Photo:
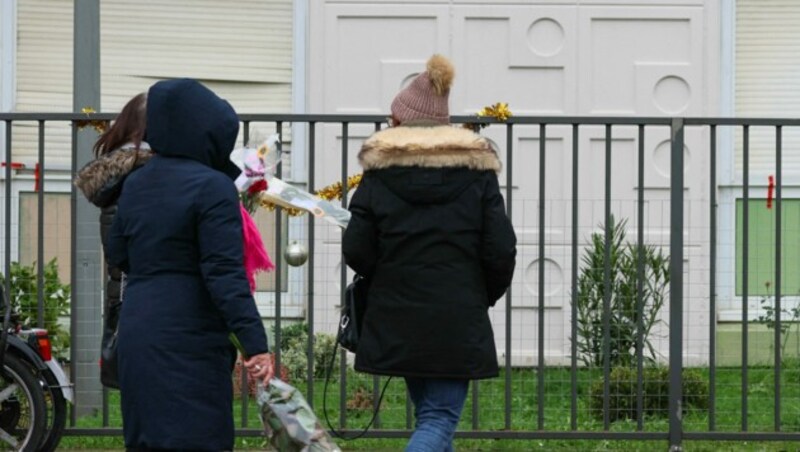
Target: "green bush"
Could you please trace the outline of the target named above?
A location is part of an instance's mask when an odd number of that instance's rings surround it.
[[[669,281],[669,256],[662,253],[661,249],[651,245],[639,246],[626,242],[626,220],[616,221],[612,215],[608,226],[610,238],[610,308],[608,313],[609,339],[609,360],[611,367],[627,365],[634,361],[637,339],[641,334],[643,353],[648,362],[656,362],[656,352],[649,338],[651,329],[660,322],[658,315],[666,300]],[[606,295],[605,226],[603,232],[592,234],[591,241],[582,258],[582,267],[578,283],[577,304],[578,324],[577,348],[583,362],[587,365],[600,366],[604,364],[604,299]],[[643,306],[637,306],[637,297],[640,261],[644,271],[641,298]]]
[[[306,322],[300,322],[281,328],[281,365],[288,367],[290,379],[294,381],[306,379],[307,365],[308,327]],[[314,354],[314,378],[324,378],[331,361],[335,340],[334,336],[324,333],[315,333],[313,350]],[[332,380],[336,378],[337,372],[333,373]]]
[[[61,316],[68,316],[70,312],[71,289],[69,284],[62,284],[59,277],[57,260],[55,258],[44,266],[44,300],[43,327],[48,330],[52,345],[53,356],[59,359],[67,359],[69,354],[70,336],[68,329],[58,322]],[[27,266],[13,261],[10,270],[10,291],[9,296],[12,305],[19,316],[20,323],[27,327],[36,327],[38,319],[38,293],[36,263]],[[5,277],[0,273],[0,284],[5,284]]]
[[[637,419],[637,369],[632,367],[617,367],[611,370],[609,381],[609,417],[612,422],[627,419]],[[642,374],[643,410],[643,416],[661,417],[668,418],[669,396],[669,371],[667,367],[645,367]],[[682,373],[683,379],[683,408],[685,413],[688,409],[707,410],[709,402],[709,391],[708,382],[704,379],[699,371],[692,369],[684,369]],[[603,399],[605,378],[599,378],[590,386],[590,412],[598,419],[603,419]]]

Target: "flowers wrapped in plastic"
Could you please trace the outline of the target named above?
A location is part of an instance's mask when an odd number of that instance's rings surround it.
[[[275,176],[275,170],[281,159],[281,153],[279,147],[279,138],[276,133],[254,146],[248,146],[235,150],[231,155],[231,160],[242,169],[242,173],[235,182],[243,199],[243,203],[251,213],[259,206],[269,208],[277,206],[285,208],[290,215],[297,215],[306,212],[339,226],[345,228],[350,218],[350,212],[320,197],[292,185]]]
[[[269,443],[277,450],[283,452],[340,452],[341,450],[334,442],[326,430],[322,426],[301,392],[292,386],[278,379],[272,379],[266,387],[261,383],[258,387],[257,402],[260,408],[259,414],[263,424]]]
[[[276,167],[280,162],[279,136],[275,133],[254,147],[247,146],[231,152],[231,160],[238,165],[242,172],[235,182],[240,194],[244,223],[245,266],[252,289],[255,289],[254,273],[269,263],[259,233],[251,217],[256,208],[268,201],[293,210],[310,212],[316,216],[325,218],[344,228],[350,217],[349,212],[286,183],[274,175]],[[282,452],[341,452],[321,424],[300,391],[281,380],[272,378],[266,386],[262,381],[257,382],[257,403],[266,438],[273,447]],[[244,358],[246,355],[236,336],[231,333],[231,340]]]
[[[277,450],[283,452],[342,452],[322,426],[310,405],[300,391],[291,385],[277,378],[272,378],[266,386],[261,380],[256,383],[259,414],[263,426],[266,439]],[[246,357],[242,345],[232,332],[230,336],[231,341],[242,355]]]

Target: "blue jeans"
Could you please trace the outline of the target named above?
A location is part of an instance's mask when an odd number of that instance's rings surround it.
[[[469,381],[465,380],[405,377],[406,384],[415,408],[415,429],[405,450],[407,452],[453,452],[452,441],[468,391]]]

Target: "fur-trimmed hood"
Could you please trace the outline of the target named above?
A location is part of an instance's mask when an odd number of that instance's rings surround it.
[[[154,155],[147,143],[142,142],[138,150],[132,145],[127,145],[92,160],[79,170],[74,180],[75,185],[91,203],[102,208],[107,207],[115,203],[121,191],[122,185],[128,174],[145,164]]]
[[[491,170],[497,172],[501,171],[501,164],[496,153],[486,139],[467,129],[450,126],[422,127],[416,126],[401,126],[383,130],[372,135],[364,144],[358,156],[361,165],[366,171],[394,167],[457,168],[461,167],[476,170]]]

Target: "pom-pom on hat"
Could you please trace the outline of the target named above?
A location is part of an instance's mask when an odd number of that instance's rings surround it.
[[[437,54],[428,59],[426,71],[420,74],[404,89],[398,93],[391,105],[392,116],[401,123],[418,120],[425,120],[443,124],[449,124],[449,113],[448,102],[450,89],[454,76],[454,67],[448,59]]]

